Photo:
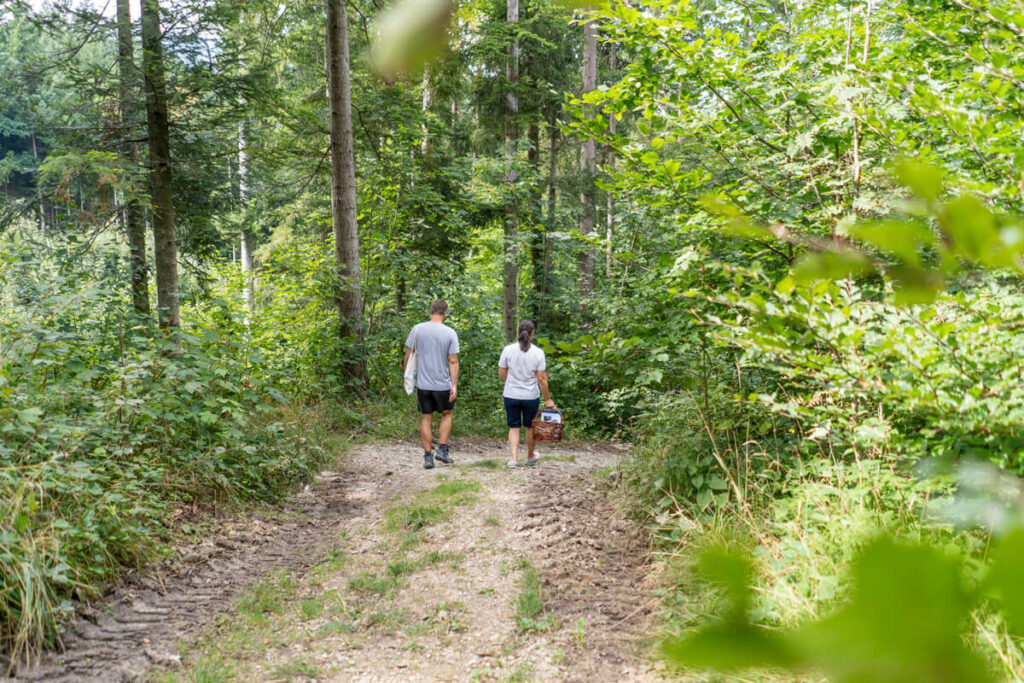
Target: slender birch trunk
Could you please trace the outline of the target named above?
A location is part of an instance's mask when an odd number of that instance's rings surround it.
[[[581,151],[581,169],[583,177],[583,189],[581,195],[582,208],[579,227],[580,234],[586,238],[592,237],[596,227],[596,193],[594,184],[596,160],[596,148],[594,139],[589,137],[583,141]],[[588,93],[596,88],[597,72],[597,25],[592,19],[584,23],[583,82],[583,94]],[[594,285],[595,254],[592,245],[586,244],[580,257],[578,291],[580,300],[585,301],[593,295]],[[592,113],[588,111],[587,118],[592,117]]]

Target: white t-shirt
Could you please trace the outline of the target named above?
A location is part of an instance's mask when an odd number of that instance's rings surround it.
[[[532,400],[540,397],[540,390],[536,374],[537,370],[546,370],[546,360],[543,350],[532,344],[529,350],[524,352],[517,342],[508,345],[503,349],[499,362],[499,367],[508,369],[504,387],[503,396],[508,398],[524,400]]]

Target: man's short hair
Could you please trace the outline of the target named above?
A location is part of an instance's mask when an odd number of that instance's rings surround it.
[[[447,315],[448,306],[446,302],[442,299],[437,299],[431,304],[430,311],[430,315]]]

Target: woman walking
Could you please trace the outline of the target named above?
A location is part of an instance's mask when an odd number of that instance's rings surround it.
[[[520,427],[526,427],[527,449],[526,466],[534,466],[537,460],[534,451],[534,435],[532,422],[538,411],[541,393],[545,400],[545,408],[556,408],[550,396],[546,372],[546,361],[544,351],[532,344],[535,330],[534,324],[528,320],[522,320],[518,327],[518,341],[503,348],[499,361],[499,377],[504,383],[503,398],[509,432],[508,439],[511,457],[507,466],[514,468],[519,466]]]

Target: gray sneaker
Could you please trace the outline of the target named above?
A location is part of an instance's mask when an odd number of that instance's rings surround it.
[[[446,444],[440,444],[435,456],[439,462],[450,465],[456,463],[450,456],[450,450]]]
[[[431,452],[424,452],[424,469],[431,469],[435,467],[434,460],[434,454]]]

